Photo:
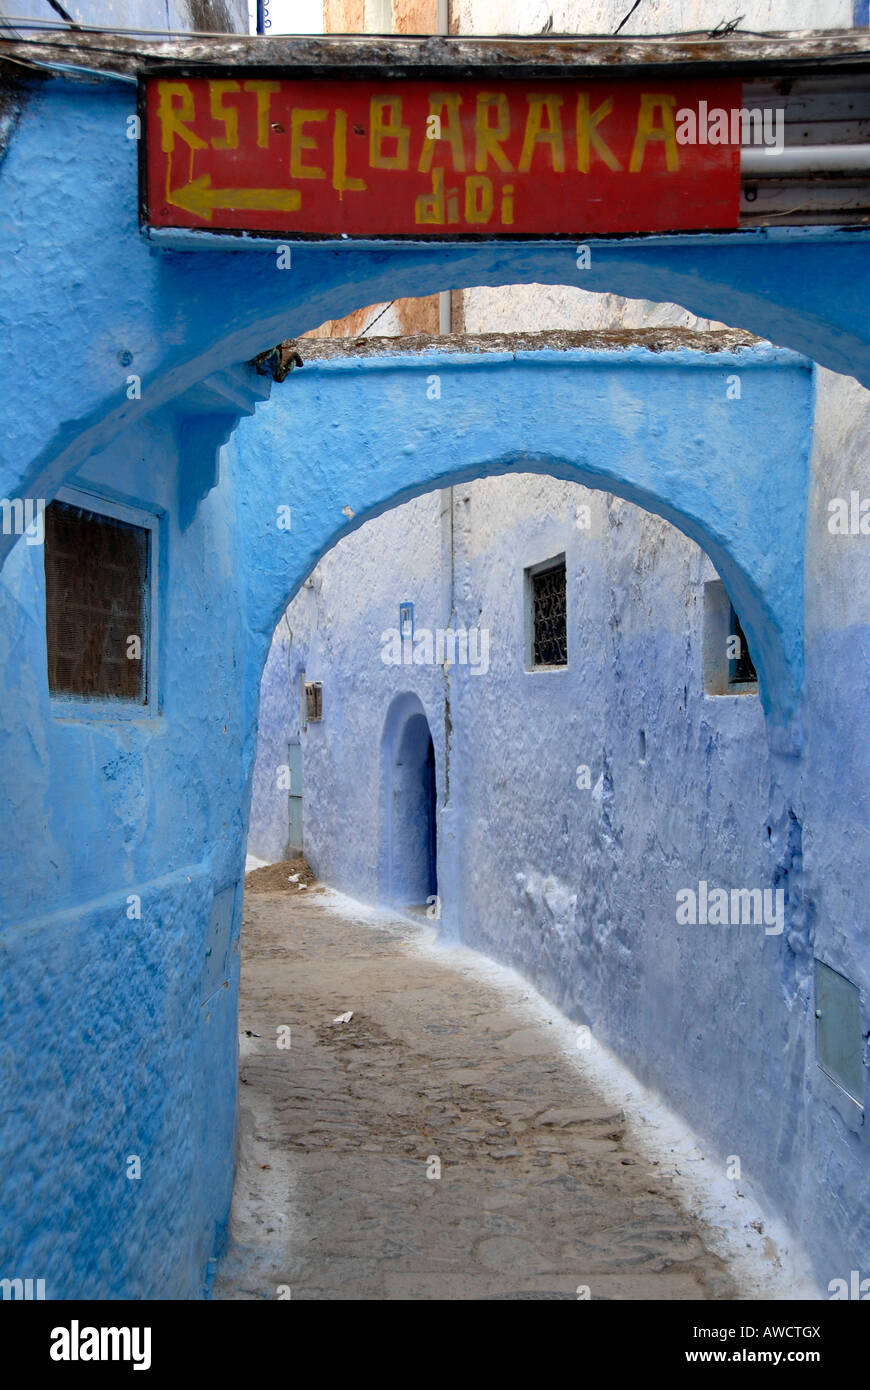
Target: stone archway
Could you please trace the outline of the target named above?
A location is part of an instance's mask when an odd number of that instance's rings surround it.
[[[217,449],[266,384],[243,365],[262,349],[362,305],[398,296],[428,295],[444,288],[542,282],[680,304],[697,314],[744,327],[870,384],[870,346],[863,307],[870,285],[867,231],[805,228],[591,241],[589,268],[578,268],[574,245],[562,242],[299,245],[290,270],[277,270],[274,246],[265,241],[227,251],[224,246],[183,250],[154,247],[137,228],[137,142],[124,138],[132,94],[118,81],[91,88],[53,77],[23,94],[23,109],[0,170],[0,196],[8,214],[0,231],[0,256],[10,271],[0,352],[5,391],[0,407],[0,435],[4,440],[0,495],[51,497],[88,457],[106,448],[124,429],[168,404],[191,421],[187,451],[207,477]],[[15,536],[0,535],[0,558],[7,553]],[[57,170],[66,170],[58,197]]]
[[[243,497],[249,629],[257,638],[260,665],[279,614],[323,553],[342,536],[401,501],[439,487],[501,472],[542,472],[614,493],[664,517],[706,550],[726,585],[754,652],[765,710],[773,725],[787,724],[798,709],[803,669],[803,541],[812,417],[812,370],[806,360],[732,334],[698,334],[667,330],[661,333],[548,335],[423,347],[414,340],[387,340],[350,353],[342,343],[306,347],[309,363],[275,390],[269,404],[239,428],[228,451]],[[275,504],[291,508],[292,529],[282,530],[275,525]],[[766,426],[771,417],[780,422],[775,438]]]

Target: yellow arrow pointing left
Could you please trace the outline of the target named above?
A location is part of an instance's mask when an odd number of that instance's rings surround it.
[[[268,189],[212,188],[210,175],[206,174],[170,192],[167,201],[204,220],[210,221],[214,209],[265,211],[295,211],[301,207],[301,192],[295,189]]]

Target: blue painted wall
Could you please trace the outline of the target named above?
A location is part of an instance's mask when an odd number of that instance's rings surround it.
[[[4,1020],[0,1120],[0,1268],[46,1279],[48,1297],[198,1297],[229,1207],[235,1095],[239,901],[215,947],[223,962],[215,976],[206,964],[213,897],[236,884],[241,876],[243,819],[240,797],[243,643],[230,497],[227,489],[213,491],[185,533],[178,527],[177,482],[180,464],[174,421],[155,417],[84,469],[79,484],[159,512],[165,563],[160,579],[160,714],[136,720],[55,717],[47,691],[42,549],[20,542],[2,571],[0,750],[4,769],[3,884],[0,900],[0,1011]],[[128,1156],[141,1157],[142,1179],[127,1179]],[[141,898],[141,919],[127,916],[132,893]]]
[[[259,411],[225,451],[216,487],[215,450],[256,398],[258,381],[239,365],[273,342],[367,303],[459,285],[539,280],[683,303],[700,313],[746,326],[870,380],[865,302],[870,273],[866,234],[824,232],[618,242],[593,246],[592,270],[577,271],[573,249],[559,244],[300,248],[286,273],[267,246],[170,251],[147,243],[136,222],[136,144],[125,136],[134,93],[128,86],[46,80],[21,89],[21,113],[0,170],[0,259],[6,280],[0,328],[0,494],[49,498],[79,470],[89,485],[162,512],[165,538],[161,620],[162,713],[154,721],[57,721],[46,691],[40,551],[2,535],[0,736],[5,777],[0,856],[0,999],[4,1104],[0,1137],[0,1267],[11,1276],[46,1278],[50,1296],[198,1296],[229,1207],[235,1084],[238,901],[255,736],[258,681],[277,616],[317,559],[347,527],[345,504],[361,519],[439,483],[517,465],[598,482],[660,509],[710,546],[741,607],[764,669],[771,728],[793,712],[801,664],[800,546],[809,404],[807,368],[766,348],[747,370],[761,397],[749,396],[742,427],[716,401],[724,367],[660,360],[655,375],[626,354],[617,372],[597,361],[579,386],[580,364],[500,363],[511,404],[527,395],[528,412],[494,414],[462,363],[448,364],[477,444],[402,394],[419,367],[380,375],[368,367],[344,372],[345,409],[336,408],[341,371],[297,373],[283,386],[293,410]],[[387,457],[366,413],[373,398],[385,409],[407,398],[406,430]],[[730,450],[773,459],[782,489],[768,497],[758,475],[738,476]],[[276,531],[275,506],[293,505],[293,532]],[[130,892],[142,896],[141,922],[122,912]],[[123,1176],[128,1154],[142,1158],[142,1180]],[[128,374],[141,377],[142,399],[127,399]],[[757,508],[770,524],[766,548],[753,518]],[[652,405],[652,375],[665,393]],[[565,391],[578,396],[567,419]]]
[[[864,728],[870,666],[870,558],[860,538],[831,535],[828,502],[870,482],[868,394],[851,381],[824,374],[813,434],[814,385],[805,363],[748,352],[734,415],[718,411],[724,368],[701,352],[661,357],[543,355],[540,367],[523,358],[488,368],[472,358],[400,357],[335,365],[309,362],[233,440],[250,478],[302,447],[315,476],[328,475],[333,514],[360,506],[373,469],[406,496],[420,467],[440,486],[456,481],[455,624],[486,624],[492,636],[487,678],[429,667],[393,668],[381,662],[381,634],[396,623],[399,598],[414,600],[416,624],[437,628],[450,610],[440,590],[439,495],[429,494],[353,533],[318,564],[318,606],[288,611],[302,649],[320,648],[325,713],[306,776],[307,853],[325,880],[367,901],[391,901],[379,869],[391,820],[381,733],[397,700],[419,700],[435,733],[439,787],[450,786],[440,817],[439,874],[444,930],[519,968],[571,1016],[588,1024],[705,1136],[711,1161],[739,1155],[746,1181],[801,1236],[823,1286],[863,1262],[870,1237],[866,1201],[870,1162],[862,1113],[819,1069],[815,1042],[813,959],[825,960],[862,990],[862,1035],[870,1033],[867,752]],[[569,489],[548,478],[531,478],[530,439],[568,479],[562,448],[585,460],[608,457],[630,485],[646,466],[686,498],[685,469],[710,502],[708,477],[733,479],[708,517],[705,546],[713,554],[736,518],[730,542],[775,555],[788,533],[807,546],[807,593],[801,599],[800,562],[792,572],[793,599],[808,636],[806,674],[795,716],[784,723],[775,682],[767,691],[768,716],[754,696],[707,697],[704,690],[704,585],[717,577],[712,565],[655,518],[601,492],[578,494],[593,507],[592,530],[578,531]],[[522,569],[564,551],[569,579],[569,671],[529,675],[524,669]],[[682,927],[675,922],[675,893],[702,880],[721,886],[777,886],[784,894],[785,930],[775,937],[756,927]],[[506,476],[472,483],[458,461],[512,453],[518,461]],[[278,737],[271,661],[266,670],[265,747]],[[751,649],[766,622],[774,635],[788,625],[755,614]],[[314,420],[328,410],[327,447],[317,450]],[[646,412],[650,427],[641,450],[628,438]],[[579,763],[590,765],[594,792],[574,786]],[[441,377],[441,401],[428,401],[424,387],[433,372]],[[808,506],[800,502],[805,468],[810,478]],[[378,816],[372,815],[372,788],[381,782]],[[776,511],[751,503],[766,491]],[[366,377],[383,380],[363,394]]]

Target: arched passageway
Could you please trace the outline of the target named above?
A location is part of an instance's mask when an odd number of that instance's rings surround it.
[[[198,471],[216,439],[198,453],[166,412],[90,459],[78,482],[99,496],[124,494],[149,506],[163,559],[155,574],[160,635],[155,708],[121,726],[59,717],[45,677],[44,592],[41,557],[22,543],[2,571],[13,621],[3,632],[8,786],[26,788],[26,807],[9,820],[6,916],[29,927],[16,941],[32,941],[36,914],[45,948],[23,956],[18,987],[32,999],[49,960],[53,1006],[63,1015],[111,958],[119,920],[133,922],[125,938],[131,951],[141,935],[135,968],[111,993],[113,1011],[139,1018],[140,1027],[124,1030],[106,1084],[121,1087],[130,1118],[117,1122],[116,1143],[123,1146],[130,1123],[150,1135],[152,1161],[192,1233],[178,1284],[190,1289],[218,1233],[214,1212],[227,1212],[231,1185],[242,864],[255,742],[258,682],[274,626],[288,601],[336,539],[402,500],[483,475],[537,472],[617,493],[671,521],[707,550],[728,588],[750,640],[772,729],[790,730],[800,699],[803,664],[802,577],[813,376],[809,362],[728,333],[718,339],[669,334],[600,336],[554,346],[509,341],[484,352],[456,351],[456,344],[396,354],[395,343],[354,359],[328,358],[292,374],[237,431],[222,455],[220,473]],[[181,974],[161,954],[162,991],[193,1008],[191,1029],[172,1034],[161,1061],[163,1107],[157,1119],[136,1084],[136,1058],[149,1044],[141,978],[167,929],[185,938]],[[176,1156],[179,1117],[209,1135],[196,1186]],[[27,1098],[53,1083],[31,1067],[12,1084],[25,1137],[41,1126]],[[129,1249],[160,1225],[156,1187],[124,1228]],[[99,1203],[84,1220],[82,1239],[108,1249]],[[30,1217],[20,1193],[9,1193],[10,1230],[19,1241]],[[88,795],[57,804],[55,769]],[[37,840],[42,852],[26,880],[15,872]],[[456,880],[447,845],[438,868],[443,886]],[[728,399],[729,377],[740,378],[740,400]],[[119,1264],[116,1289],[128,1288],[132,1276]],[[65,969],[70,940],[78,943],[73,969]],[[60,881],[53,865],[73,864]],[[14,1027],[28,1027],[26,1008]]]
[[[231,1192],[241,869],[260,673],[275,620],[321,554],[352,526],[430,487],[513,470],[548,472],[620,494],[672,521],[708,551],[740,615],[756,659],[768,722],[771,845],[781,824],[784,844],[771,868],[792,895],[775,974],[801,1005],[777,1020],[766,1047],[789,1071],[773,1183],[797,1188],[796,1172],[860,1175],[864,1152],[848,1112],[834,1135],[805,1074],[805,1020],[817,926],[854,978],[865,978],[866,925],[851,930],[853,901],[865,901],[867,749],[855,717],[869,638],[857,587],[837,569],[843,624],[815,623],[815,670],[845,674],[805,692],[803,546],[808,515],[824,529],[826,496],[807,495],[813,388],[810,364],[767,347],[706,357],[623,345],[610,361],[546,361],[543,373],[510,343],[496,365],[507,387],[500,400],[454,356],[442,375],[456,391],[427,396],[425,374],[439,376],[439,361],[301,372],[240,428],[219,462],[218,447],[269,392],[247,363],[257,351],[363,304],[459,286],[544,282],[680,304],[704,316],[738,324],[869,383],[866,303],[870,281],[869,232],[813,228],[590,241],[590,264],[581,268],[568,242],[299,247],[291,275],[277,271],[273,245],[217,247],[201,253],[149,244],[137,227],[136,143],[123,135],[133,105],[128,87],[51,78],[27,83],[0,176],[0,255],[10,272],[0,353],[1,494],[50,501],[73,478],[88,495],[145,508],[158,551],[154,613],[158,662],[153,705],[125,723],[58,709],[46,680],[44,575],[40,556],[3,527],[4,620],[0,640],[4,687],[2,735],[8,802],[1,879],[9,1027],[2,1049],[5,1147],[36,1155],[42,1204],[58,1221],[34,1230],[30,1188],[11,1177],[2,1192],[10,1260],[23,1250],[60,1294],[149,1297],[166,1289],[165,1231],[173,1223],[172,1289],[191,1296],[221,1235]],[[834,1185],[814,1188],[813,1230],[832,1257],[863,1236]],[[841,865],[842,844],[858,846],[821,891],[802,859],[801,787],[822,787],[813,846],[817,865]],[[404,423],[386,439],[370,409],[375,375]],[[117,1154],[146,1151],[149,1177],[133,1203]],[[58,1242],[69,1201],[78,1201],[76,1233]],[[105,1135],[99,1154],[83,1151],[83,1130]],[[648,365],[660,367],[661,396],[642,384]],[[744,376],[740,402],[725,395],[726,376]],[[32,1050],[33,1033],[57,1039],[57,1049]],[[687,1091],[679,1099],[704,1111],[706,1096]],[[761,775],[747,756],[740,769],[747,784]],[[707,734],[706,759],[716,765],[716,739]],[[156,1015],[173,1023],[154,1037]],[[42,1159],[67,1152],[67,1167]],[[808,745],[801,715],[813,716]],[[285,508],[293,527],[275,526]]]

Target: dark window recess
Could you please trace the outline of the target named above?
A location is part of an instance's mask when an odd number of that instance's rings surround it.
[[[306,717],[309,722],[322,721],[322,683],[316,683],[306,683],[305,687],[306,709]]]
[[[149,580],[149,532],[144,528],[61,502],[53,502],[45,510],[46,627],[49,687],[51,694],[128,700],[144,704],[147,700],[147,599]],[[137,650],[129,638],[138,638],[139,659],[127,654]]]
[[[531,575],[533,634],[533,664],[549,666],[567,665],[566,582],[566,566],[563,562],[551,568]]]
[[[729,685],[739,685],[757,682],[757,674],[751,658],[747,641],[735,609],[730,605],[729,636],[739,638],[739,655],[729,658]]]

